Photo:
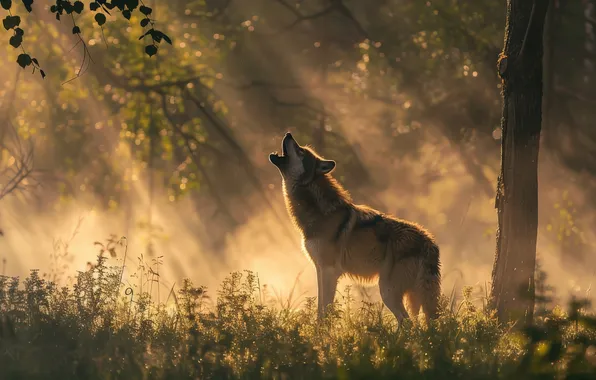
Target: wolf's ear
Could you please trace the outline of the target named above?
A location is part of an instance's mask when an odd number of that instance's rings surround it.
[[[336,165],[335,161],[331,160],[320,160],[317,165],[317,172],[321,174],[325,174],[329,173],[334,169]]]

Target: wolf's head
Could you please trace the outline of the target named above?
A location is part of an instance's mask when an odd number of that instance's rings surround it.
[[[270,162],[278,168],[285,182],[289,185],[304,185],[310,183],[319,176],[329,173],[335,168],[336,164],[334,160],[325,160],[318,155],[310,148],[301,146],[297,143],[289,132],[284,137],[282,144],[282,153],[280,156],[277,152],[270,154],[269,158]]]

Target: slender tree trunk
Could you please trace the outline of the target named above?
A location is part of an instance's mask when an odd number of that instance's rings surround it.
[[[503,86],[503,93],[501,156],[501,168],[497,188],[496,207],[498,211],[497,243],[491,293],[493,305],[501,322],[512,321],[527,323],[532,321],[534,306],[534,280],[538,216],[538,187],[537,174],[538,156],[542,117],[542,85],[543,29],[549,0],[508,0],[504,49],[499,58],[498,67]]]

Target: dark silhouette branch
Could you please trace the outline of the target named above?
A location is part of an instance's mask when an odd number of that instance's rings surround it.
[[[285,234],[289,241],[295,241],[296,239],[275,209],[268,196],[265,192],[261,183],[247,154],[230,132],[223,124],[212,110],[204,105],[199,98],[188,89],[185,90],[188,98],[202,113],[228,145],[232,147],[236,155],[240,158],[239,162],[263,201],[271,211],[280,224],[283,228]]]
[[[337,1],[334,1],[331,6],[329,6],[320,11],[310,14],[303,14],[290,4],[283,0],[275,0],[279,4],[290,11],[296,18],[293,22],[270,34],[277,35],[289,31],[294,28],[302,22],[319,18],[331,13],[332,12],[337,9]]]
[[[0,200],[12,193],[26,190],[36,185],[38,183],[32,178],[34,158],[33,144],[29,141],[26,145],[10,121],[6,120],[7,127],[0,137],[0,152],[4,151],[8,153],[8,162],[0,162],[4,166],[0,171]]]
[[[10,112],[15,98],[21,70],[17,70],[17,72],[14,84],[9,94],[3,101],[2,117],[4,120],[4,125],[0,127],[0,200],[10,194],[23,191],[37,184],[32,176],[33,171],[33,160],[34,146],[30,140],[26,144],[19,135],[17,130],[10,120]],[[7,153],[8,158],[7,162],[1,162],[1,155],[4,151]]]
[[[186,147],[189,152],[192,161],[198,167],[199,171],[206,181],[205,182],[212,196],[216,202],[218,212],[223,212],[230,221],[233,226],[237,226],[239,223],[230,212],[229,208],[216,190],[215,185],[209,177],[209,174],[206,169],[201,163],[197,152],[206,145],[202,144],[192,135],[183,131],[179,120],[167,110],[166,94],[161,94],[162,100],[162,106],[164,110],[164,114],[178,135],[183,138]],[[265,232],[273,242],[278,242],[278,239],[269,231],[265,231]],[[187,114],[186,121],[190,121],[192,119]]]
[[[242,148],[223,121],[221,121],[214,111],[209,108],[206,103],[188,88],[187,84],[192,82],[200,89],[212,92],[212,89],[204,85],[201,81],[199,77],[190,77],[184,80],[173,82],[168,82],[152,85],[127,83],[125,78],[115,75],[108,70],[104,70],[104,75],[118,86],[131,91],[139,91],[154,92],[161,96],[165,95],[165,88],[170,87],[176,87],[180,88],[182,92],[182,96],[189,100],[197,109],[208,123],[214,130],[232,149],[238,160],[238,162],[245,172],[248,177],[250,182],[256,189],[262,199],[278,221],[283,227],[286,237],[291,241],[296,241],[296,239],[273,206],[260,181],[248,156],[243,148]]]
[[[184,132],[175,118],[167,109],[167,95],[161,92],[160,94],[163,112],[175,132],[184,140],[184,144],[193,162],[201,175],[202,179],[209,190],[210,194],[215,201],[217,208],[221,213],[222,211],[232,224],[238,224],[237,220],[234,217],[229,210],[224,201],[220,196],[206,169],[197,155],[197,149],[200,145],[194,136]]]

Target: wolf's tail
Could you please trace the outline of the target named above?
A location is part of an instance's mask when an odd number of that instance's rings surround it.
[[[435,319],[438,315],[438,305],[441,292],[441,275],[440,271],[441,267],[440,259],[439,248],[434,242],[429,242],[426,247],[424,257],[422,286],[423,290],[422,308],[425,315],[428,319]]]

